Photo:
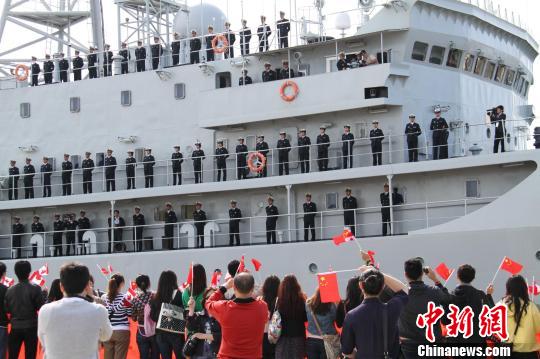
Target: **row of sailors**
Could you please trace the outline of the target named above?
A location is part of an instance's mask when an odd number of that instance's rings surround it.
[[[285,18],[285,13],[282,11],[276,24],[279,48],[287,48],[290,29],[290,21]],[[259,52],[268,51],[272,32],[270,26],[266,24],[266,17],[261,15],[261,25],[256,29],[259,40]],[[250,43],[252,34],[246,20],[242,20],[242,28],[238,33],[240,40],[240,47],[242,56],[250,54]],[[201,62],[199,53],[202,49],[202,42],[196,31],[192,29],[190,43],[190,64]],[[152,70],[158,69],[160,65],[160,59],[163,54],[164,49],[159,36],[154,36],[154,42],[150,47]],[[146,71],[147,50],[140,39],[134,52],[137,72]],[[205,45],[205,61],[215,61],[215,55],[212,43],[216,36],[213,26],[208,26],[208,33],[203,37]],[[90,79],[98,77],[99,58],[95,48],[91,46],[87,58],[88,75]],[[225,58],[234,58],[234,45],[236,41],[236,35],[230,28],[230,23],[226,21],[223,36],[227,38],[228,46],[225,52]],[[103,58],[103,76],[112,76],[113,53],[110,49],[110,45],[105,44]],[[50,55],[46,53],[43,65],[44,84],[51,84],[53,80],[53,74],[55,66]],[[128,63],[131,59],[131,53],[126,43],[122,43],[118,55],[122,57],[121,64],[121,73],[126,75],[129,71]],[[84,60],[80,55],[80,51],[76,49],[72,64],[74,81],[81,80],[81,72],[84,66]],[[172,60],[173,67],[180,63],[180,37],[178,33],[174,33],[174,40],[171,44]],[[64,54],[60,52],[58,64],[60,72],[60,82],[68,82],[69,61],[64,58]],[[31,86],[38,86],[38,77],[41,72],[40,66],[37,62],[37,58],[33,56],[31,68]]]
[[[433,159],[448,159],[448,125],[445,119],[441,117],[441,110],[437,107],[430,128],[433,132]],[[415,120],[415,115],[411,114],[404,131],[407,139],[409,162],[418,162],[418,138],[422,133],[419,125]],[[281,131],[276,146],[278,157],[278,172],[280,176],[289,174],[289,156],[292,146],[285,131]],[[326,127],[322,126],[316,140],[318,170],[328,171],[330,138],[326,133]],[[382,165],[382,161],[384,133],[375,119],[369,135],[374,166]],[[298,157],[301,173],[310,173],[310,151],[312,144],[304,129],[300,129],[298,139]],[[249,151],[244,138],[240,137],[235,150],[237,174],[237,180],[246,179],[249,172],[247,155]],[[353,168],[353,157],[354,136],[351,132],[351,125],[345,125],[342,137],[342,168]],[[116,168],[118,164],[111,148],[104,159],[106,191],[116,191]],[[227,160],[230,152],[223,146],[223,140],[218,140],[215,152],[218,182],[227,180]],[[203,183],[203,160],[207,157],[198,140],[191,155],[194,171],[195,183]],[[72,194],[72,179],[73,165],[68,154],[64,154],[62,165],[62,195],[67,196]],[[82,165],[83,194],[92,193],[92,172],[95,166],[90,152],[86,152]],[[146,148],[143,164],[146,189],[154,186],[154,168],[156,161],[151,148]],[[25,199],[34,198],[33,178],[36,172],[28,157],[23,170],[23,181],[25,192]],[[173,178],[173,185],[182,185],[182,164],[184,160],[178,144],[171,156]],[[18,199],[18,182],[20,171],[13,159],[9,167],[8,194],[9,200]],[[136,160],[131,149],[125,161],[126,168],[127,190],[135,189],[136,169]],[[52,166],[45,156],[40,171],[43,175],[43,197],[51,197],[51,186]],[[255,151],[267,159],[270,148],[263,135],[258,135]],[[267,165],[263,164],[262,168],[258,173],[258,177],[267,177]]]
[[[80,210],[80,217],[76,220],[74,214],[69,214],[61,218],[60,214],[54,214],[53,229],[53,236],[54,256],[63,256],[63,237],[65,233],[67,246],[66,255],[75,254],[76,235],[83,254],[87,254],[84,245],[84,233],[91,228],[91,223],[84,210]],[[112,218],[108,217],[109,239],[109,252],[126,252],[126,246],[123,242],[123,230],[127,225],[119,210],[114,210]],[[316,203],[312,201],[311,193],[305,193],[305,201],[302,206],[303,216],[304,241],[308,241],[310,237],[312,241],[316,241],[316,231],[315,220],[318,211]],[[390,196],[389,187],[386,183],[383,191],[380,195],[382,222],[382,234],[386,236],[391,225],[390,210],[391,205],[390,198],[392,196],[392,205],[399,205],[403,203],[403,197],[396,190]],[[240,234],[240,222],[243,218],[242,211],[237,205],[237,201],[231,199],[228,212],[229,218],[229,246],[241,245]],[[266,198],[267,204],[265,208],[266,218],[265,224],[267,243],[273,244],[277,243],[276,234],[277,222],[279,218],[279,210],[274,204],[274,198],[270,196]],[[351,188],[346,188],[342,203],[344,225],[350,228],[354,235],[357,223],[355,211],[359,208],[357,199],[353,196]],[[163,249],[173,249],[174,228],[178,218],[170,202],[166,202],[165,207]],[[146,224],[145,217],[139,206],[135,206],[132,218],[134,250],[140,252],[143,248],[143,231]],[[202,208],[202,203],[197,201],[192,215],[196,233],[196,248],[204,248],[204,227],[209,219],[206,213]],[[12,228],[12,245],[16,252],[16,259],[21,257],[22,236],[26,233],[19,216],[15,216]],[[45,233],[45,227],[40,221],[40,216],[34,215],[30,233],[35,234]],[[37,256],[37,248],[33,247],[33,256]]]

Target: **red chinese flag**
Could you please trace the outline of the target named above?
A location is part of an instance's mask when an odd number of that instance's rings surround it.
[[[221,278],[222,274],[220,270],[215,270],[211,279],[211,287],[217,288],[219,285]]]
[[[187,284],[192,284],[193,282],[193,264],[191,264],[189,270],[186,281]]]
[[[335,245],[339,246],[341,244],[346,242],[353,241],[355,240],[355,236],[352,233],[349,228],[345,228],[343,232],[339,235],[332,238]]]
[[[449,269],[445,263],[443,262],[442,262],[435,268],[435,272],[442,278],[446,281],[448,281],[453,272],[453,270]]]
[[[243,255],[240,260],[240,262],[239,266],[237,270],[237,273],[241,273],[246,271],[245,264],[245,258]]]
[[[256,272],[258,272],[262,266],[262,263],[256,259],[254,258],[252,258],[251,261],[254,267]]]
[[[318,276],[318,281],[321,299],[321,302],[326,303],[331,303],[329,302],[335,303],[341,300],[338,287],[337,274],[334,272],[329,272],[327,273],[320,273],[316,276]]]
[[[523,265],[517,262],[516,262],[505,256],[501,264],[500,269],[504,270],[514,275],[518,274],[523,269]]]
[[[533,296],[537,296],[540,295],[540,285],[536,283],[532,283],[534,284],[528,286],[528,290],[529,294]]]

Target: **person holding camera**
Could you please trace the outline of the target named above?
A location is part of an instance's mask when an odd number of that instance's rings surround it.
[[[221,343],[221,328],[216,319],[209,315],[205,308],[202,312],[195,312],[196,300],[192,297],[190,297],[188,304],[187,327],[188,331],[192,333],[189,337],[184,347],[183,354],[193,359],[212,359],[217,357]],[[206,288],[203,294],[202,301],[203,308],[207,299],[217,290],[214,288]]]
[[[505,152],[505,148],[506,126],[505,128],[506,115],[504,112],[504,106],[500,105],[490,111],[487,112],[490,117],[490,122],[495,125],[495,130],[494,145],[493,152],[498,154],[499,145],[500,143],[501,152]]]

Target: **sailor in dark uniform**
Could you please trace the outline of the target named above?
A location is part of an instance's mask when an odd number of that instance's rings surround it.
[[[262,155],[263,155],[265,159],[265,163],[262,170],[258,173],[258,177],[267,177],[268,159],[269,148],[268,144],[264,140],[264,135],[259,135],[257,138],[256,151]]]
[[[82,250],[82,254],[86,255],[87,253],[86,247],[84,242],[83,239],[84,233],[91,228],[91,224],[89,219],[90,218],[86,217],[86,212],[83,210],[81,210],[79,219],[77,220],[78,230],[77,234],[78,236],[78,244]]]
[[[68,60],[64,58],[64,53],[60,53],[60,59],[58,65],[59,65],[60,75],[60,82],[68,82],[68,76],[69,64]]]
[[[277,76],[275,71],[271,69],[271,64],[268,62],[267,61],[264,65],[264,70],[262,73],[262,81],[265,82],[273,81],[277,79]]]
[[[237,179],[246,179],[248,172],[247,162],[248,148],[244,143],[244,137],[239,137],[238,140],[238,144],[235,151],[236,157]]]
[[[43,64],[44,78],[45,85],[46,84],[52,84],[53,78],[54,64],[49,54],[45,54],[45,60]]]
[[[268,51],[269,47],[269,39],[271,35],[271,30],[270,26],[266,24],[266,18],[263,14],[260,18],[262,23],[258,26],[257,30],[257,34],[259,39],[259,52],[263,52]]]
[[[505,140],[507,131],[505,125],[506,119],[506,115],[504,112],[504,106],[500,105],[490,112],[490,123],[495,124],[495,132],[493,152],[498,154],[499,147],[500,143],[501,152],[505,152]]]
[[[180,151],[180,147],[181,146],[178,145],[174,146],[174,151],[171,156],[172,163],[173,181],[173,185],[181,185],[182,183],[182,171],[181,169],[183,161],[183,156],[181,152]]]
[[[193,217],[194,223],[196,230],[196,248],[204,248],[204,228],[207,221],[207,217],[205,211],[202,210],[202,202],[195,202],[195,210],[193,213]]]
[[[141,252],[143,248],[143,234],[145,222],[145,216],[141,213],[141,209],[138,205],[134,207],[133,222],[134,230],[133,232],[134,250],[138,252]]]
[[[179,64],[180,60],[180,39],[179,34],[175,32],[173,35],[173,40],[171,44],[172,56],[173,66],[175,66]]]
[[[127,47],[127,45],[124,41],[121,45],[121,49],[119,52],[119,56],[121,56],[122,57],[121,62],[121,74],[128,74],[129,72],[129,61],[131,58],[130,54],[130,50]]]
[[[355,211],[358,207],[357,201],[355,197],[351,195],[352,191],[350,188],[346,188],[345,193],[345,198],[344,196],[342,202],[344,221],[344,226],[349,227],[353,235],[355,235],[356,219],[356,211]]]
[[[384,192],[380,194],[381,211],[382,221],[382,235],[387,237],[388,232],[391,228],[390,202],[390,198],[389,185],[385,183],[384,188]]]
[[[47,157],[43,157],[43,163],[41,166],[40,171],[42,175],[43,193],[43,197],[51,197],[51,180],[52,172],[53,170],[51,165],[49,162]]]
[[[384,134],[382,130],[378,126],[378,121],[373,119],[372,123],[373,127],[370,131],[369,136],[371,144],[371,148],[373,160],[373,166],[382,165],[382,142],[384,139]]]
[[[268,205],[265,207],[266,215],[267,215],[266,220],[266,230],[267,244],[276,244],[276,226],[279,214],[278,209],[274,204],[273,205],[274,201],[273,197],[268,197],[267,201]]]
[[[98,73],[97,69],[98,65],[98,58],[94,47],[90,47],[89,49],[89,53],[87,56],[88,67],[89,79],[93,79],[98,77]]]
[[[114,211],[114,215],[112,219],[112,223],[109,223],[109,227],[112,228],[114,235],[114,252],[126,252],[127,250],[126,245],[123,241],[123,231],[126,224],[124,218],[120,216],[119,210],[115,209]]]
[[[191,156],[192,158],[194,170],[195,179],[195,183],[202,183],[203,181],[203,166],[202,162],[205,158],[205,154],[203,150],[201,148],[201,144],[198,140],[195,144],[196,148],[197,149],[193,151]]]
[[[75,56],[72,61],[73,73],[74,77],[74,81],[78,81],[81,80],[82,76],[81,75],[82,69],[84,66],[84,60],[80,56],[80,52],[77,50],[75,50]]]
[[[41,71],[41,69],[38,63],[37,62],[37,58],[33,56],[32,55],[31,74],[31,86],[38,86],[38,80],[39,74]]]
[[[291,150],[291,146],[290,142],[286,137],[285,131],[280,131],[280,138],[277,142],[278,156],[278,167],[279,175],[281,176],[284,174],[289,176],[289,153]]]
[[[12,160],[10,162],[10,166],[8,170],[9,177],[8,180],[8,199],[11,200],[17,200],[18,198],[18,187],[19,173],[20,175],[19,169],[16,165],[16,161]]]
[[[240,244],[240,221],[242,217],[242,211],[237,207],[237,203],[234,199],[230,201],[229,216],[230,220],[229,221],[229,233],[230,241],[229,245],[232,246],[236,245],[239,246]]]
[[[12,226],[12,249],[16,251],[12,255],[14,259],[21,258],[22,248],[22,241],[23,235],[25,232],[24,226],[20,221],[20,217],[16,216],[14,216],[14,222],[15,222]]]
[[[160,59],[163,53],[163,47],[160,42],[160,37],[158,36],[154,36],[154,44],[151,45],[152,66],[153,70],[159,69],[158,68],[160,64]]]
[[[434,111],[435,115],[431,122],[430,129],[432,131],[433,147],[433,159],[435,160],[448,158],[448,125],[445,119],[441,115],[441,109],[437,107]]]
[[[243,69],[242,71],[242,75],[239,79],[239,86],[247,85],[252,84],[252,79],[249,75],[248,77],[248,71],[247,69]]]
[[[310,173],[310,156],[311,142],[310,138],[306,134],[306,129],[300,129],[300,134],[298,138],[298,144],[299,148],[298,150],[301,172],[302,173]]]
[[[320,172],[328,170],[328,150],[330,146],[330,139],[326,132],[326,126],[320,126],[320,133],[317,137],[318,168]]]
[[[213,26],[208,26],[208,34],[205,35],[206,55],[206,62],[214,61],[215,57],[214,50],[212,46],[212,41],[214,40],[215,36],[213,32]]]
[[[35,174],[35,169],[33,165],[31,164],[31,160],[32,159],[28,158],[26,160],[26,164],[23,169],[23,175],[24,173],[23,182],[25,190],[25,199],[29,199],[34,198],[34,194],[33,181]]]
[[[151,153],[151,148],[147,148],[145,151],[145,155],[143,159],[143,165],[145,181],[145,188],[152,188],[154,185],[154,173],[155,159],[153,155]]]
[[[303,205],[303,209],[304,217],[303,216],[304,224],[304,241],[308,241],[309,237],[309,231],[311,230],[312,241],[316,240],[315,222],[315,218],[317,211],[317,207],[315,203],[311,201],[312,197],[310,193],[306,193],[305,198],[307,199]]]
[[[69,216],[68,214],[68,219],[65,223],[66,235],[66,255],[71,255],[71,251],[73,251],[73,255],[75,255],[76,254],[75,245],[76,229],[78,224],[74,217],[74,215],[70,214]]]
[[[408,151],[408,162],[418,162],[418,137],[422,134],[421,129],[419,124],[415,122],[415,115],[410,113],[409,117],[409,121],[405,128],[405,133],[407,141]]]
[[[288,60],[283,60],[282,63],[282,68],[278,70],[277,77],[279,79],[285,79],[294,78],[295,76],[294,70],[289,68],[289,64]]]
[[[145,71],[146,59],[146,49],[143,45],[142,41],[139,40],[137,43],[137,48],[135,49],[136,67],[136,71],[139,72],[143,72]]]
[[[344,125],[344,132],[342,135],[342,145],[343,167],[345,169],[353,167],[353,153],[354,139],[354,135],[350,131],[351,125]]]
[[[199,53],[202,47],[201,40],[201,39],[197,37],[197,33],[194,29],[191,32],[192,37],[189,42],[190,48],[190,63],[193,64],[198,63],[200,62],[200,58]]]
[[[163,249],[167,249],[169,250],[173,249],[174,229],[175,225],[178,221],[176,214],[173,210],[171,203],[166,203],[165,208],[166,206],[165,221],[164,231],[163,244]]]
[[[63,256],[63,236],[65,229],[65,222],[60,218],[60,214],[54,214],[53,231],[53,238],[54,256]]]
[[[128,150],[130,151],[127,151],[128,156],[125,161],[126,166],[125,166],[127,182],[127,190],[134,189],[136,189],[136,160],[133,155],[134,155],[134,151],[132,150]]]
[[[113,151],[112,149],[108,149],[107,151],[107,155],[104,160],[105,172],[106,188],[106,192],[115,191],[115,174],[117,163],[116,158],[112,156]]]
[[[225,182],[227,178],[226,160],[229,156],[228,150],[223,146],[223,140],[218,140],[217,143],[217,147],[215,151],[216,158],[217,172],[217,181],[220,182],[222,177]]]
[[[42,235],[44,240],[45,238],[45,229],[43,225],[40,221],[40,217],[34,214],[33,218],[33,222],[31,225],[31,231],[33,235],[36,234]],[[38,246],[37,248],[37,243],[33,244],[32,243],[32,248],[33,258],[37,258],[37,252]]]
[[[250,51],[250,42],[252,34],[250,28],[246,26],[248,25],[246,20],[242,20],[242,27],[239,33],[240,39],[241,52],[242,56],[249,55]]]
[[[88,193],[92,193],[92,172],[94,168],[94,162],[90,157],[91,153],[90,152],[86,152],[85,154],[85,158],[82,162],[82,166],[83,172],[82,170],[83,178],[83,192],[84,194]]]
[[[288,47],[288,37],[290,30],[290,22],[289,20],[285,18],[285,13],[284,11],[280,11],[280,20],[276,21],[278,33],[279,47],[280,48],[284,48]]]
[[[103,52],[104,62],[103,69],[105,77],[113,75],[112,74],[112,61],[113,53],[110,49],[110,45],[106,44],[104,46],[104,54]]]
[[[338,55],[338,60],[336,64],[338,71],[346,70],[350,67],[349,66],[346,60],[345,54],[344,52],[340,52]]]
[[[62,179],[62,195],[65,196],[71,195],[72,191],[72,174],[73,166],[71,161],[69,160],[70,156],[69,154],[64,154],[64,160],[62,163],[62,173],[61,171]]]
[[[224,35],[227,39],[228,45],[227,49],[224,55],[226,59],[230,58],[234,58],[234,44],[236,40],[236,35],[231,31],[229,22],[225,22],[225,28]]]

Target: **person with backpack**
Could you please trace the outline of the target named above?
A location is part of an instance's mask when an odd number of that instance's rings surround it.
[[[140,292],[137,297],[133,300],[132,307],[132,318],[137,324],[137,329],[136,340],[139,352],[140,359],[159,359],[159,352],[155,336],[155,322],[153,322],[149,316],[150,314],[150,300],[154,298],[154,294],[150,289],[150,278],[146,275],[142,274],[137,277],[135,281],[138,289]],[[148,329],[149,325],[153,326]]]

